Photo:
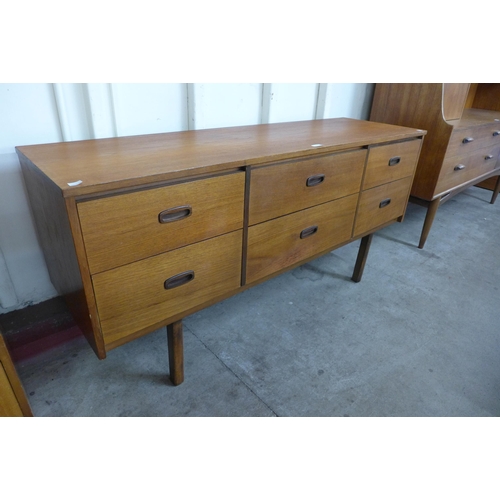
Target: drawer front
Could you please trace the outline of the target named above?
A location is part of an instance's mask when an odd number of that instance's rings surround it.
[[[500,146],[492,148],[477,150],[470,154],[447,158],[445,158],[435,190],[436,194],[440,194],[472,180],[494,169],[497,163],[500,152]]]
[[[366,149],[323,156],[302,160],[298,160],[256,169],[251,171],[249,225],[255,224],[349,195],[359,192],[366,155]]]
[[[383,224],[396,219],[404,214],[408,200],[412,177],[409,177],[365,191],[360,194],[360,199],[356,219],[354,233],[355,237],[368,232]]]
[[[243,222],[244,172],[236,173],[147,190],[81,202],[77,205],[91,274],[97,273],[148,257],[242,228]]]
[[[421,145],[421,139],[414,140],[378,146],[374,146],[369,148],[365,177],[363,183],[363,189],[369,189],[379,185],[407,177],[412,175],[416,167]]]
[[[451,135],[446,155],[448,157],[469,154],[478,149],[489,149],[498,145],[500,146],[500,122],[493,122],[489,124],[463,129],[454,129]]]
[[[349,240],[351,235],[358,195],[356,194],[250,227],[248,233],[247,271],[246,282],[251,283],[321,252]]]
[[[241,282],[242,230],[234,232],[175,250],[93,276],[94,291],[105,344],[109,344],[128,335],[157,323],[237,289]]]

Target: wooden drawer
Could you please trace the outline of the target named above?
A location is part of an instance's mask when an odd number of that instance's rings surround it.
[[[241,228],[243,224],[243,206],[245,174],[240,172],[168,186],[81,202],[77,205],[90,269],[91,273],[97,273],[190,244]],[[164,223],[160,223],[160,216],[163,212]]]
[[[356,194],[250,227],[248,231],[248,245],[246,283],[251,283],[312,256],[349,240],[351,235],[358,195]]]
[[[309,159],[297,160],[255,169],[251,174],[249,225],[255,224],[349,195],[359,192],[366,154],[366,149],[315,157]]]
[[[403,215],[405,211],[412,179],[412,177],[408,177],[403,179],[368,190],[361,193],[358,208],[353,237],[356,237],[368,232],[389,221],[394,220]]]
[[[412,175],[417,163],[421,145],[421,139],[370,147],[369,149],[366,170],[363,185],[364,190]]]
[[[104,341],[107,345],[119,339],[163,321],[167,323],[169,318],[223,295],[238,288],[241,282],[242,230],[227,234],[101,273],[93,276],[93,284]],[[190,271],[194,272],[194,277],[186,275],[177,279],[172,278]]]
[[[435,190],[436,194],[441,194],[471,180],[494,169],[497,163],[500,152],[500,145],[486,149],[482,149],[474,151],[472,153],[454,157],[445,158]]]
[[[452,133],[446,153],[446,157],[450,158],[456,156],[469,154],[478,149],[489,149],[500,144],[500,122],[491,122],[490,124],[467,128],[455,128]]]

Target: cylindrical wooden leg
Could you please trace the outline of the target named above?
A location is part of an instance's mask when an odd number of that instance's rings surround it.
[[[418,248],[422,249],[424,246],[432,225],[438,208],[440,204],[441,198],[437,198],[431,201],[428,206],[426,215],[419,243]]]
[[[355,266],[353,274],[351,279],[355,282],[360,282],[362,277],[370,246],[372,241],[373,233],[361,238],[361,241]]]
[[[494,204],[499,193],[500,189],[500,176],[498,176],[497,181],[495,185],[490,203],[493,204]]]
[[[183,348],[183,338],[182,319],[167,326],[168,349],[170,377],[172,383],[176,386],[180,384],[184,381]]]

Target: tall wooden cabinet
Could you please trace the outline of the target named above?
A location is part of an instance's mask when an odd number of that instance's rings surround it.
[[[31,408],[20,380],[18,376],[11,358],[6,344],[0,331],[0,417],[12,417],[33,416]]]
[[[499,190],[500,120],[500,84],[440,83],[376,84],[370,119],[374,121],[425,129],[428,133],[424,142],[411,190],[410,201],[426,206],[427,212],[418,247],[423,249],[438,208],[441,204],[468,187],[494,177],[495,181],[491,203],[494,203]]]

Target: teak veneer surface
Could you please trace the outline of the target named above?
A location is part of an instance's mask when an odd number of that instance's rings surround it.
[[[270,124],[156,134],[16,147],[17,153],[31,159],[62,191],[64,196],[77,196],[165,181],[250,165],[255,165],[298,157],[311,152],[325,153],[363,146],[372,143],[393,141],[423,134],[421,130],[417,131],[386,124],[343,118]],[[76,187],[67,184],[82,181]]]

